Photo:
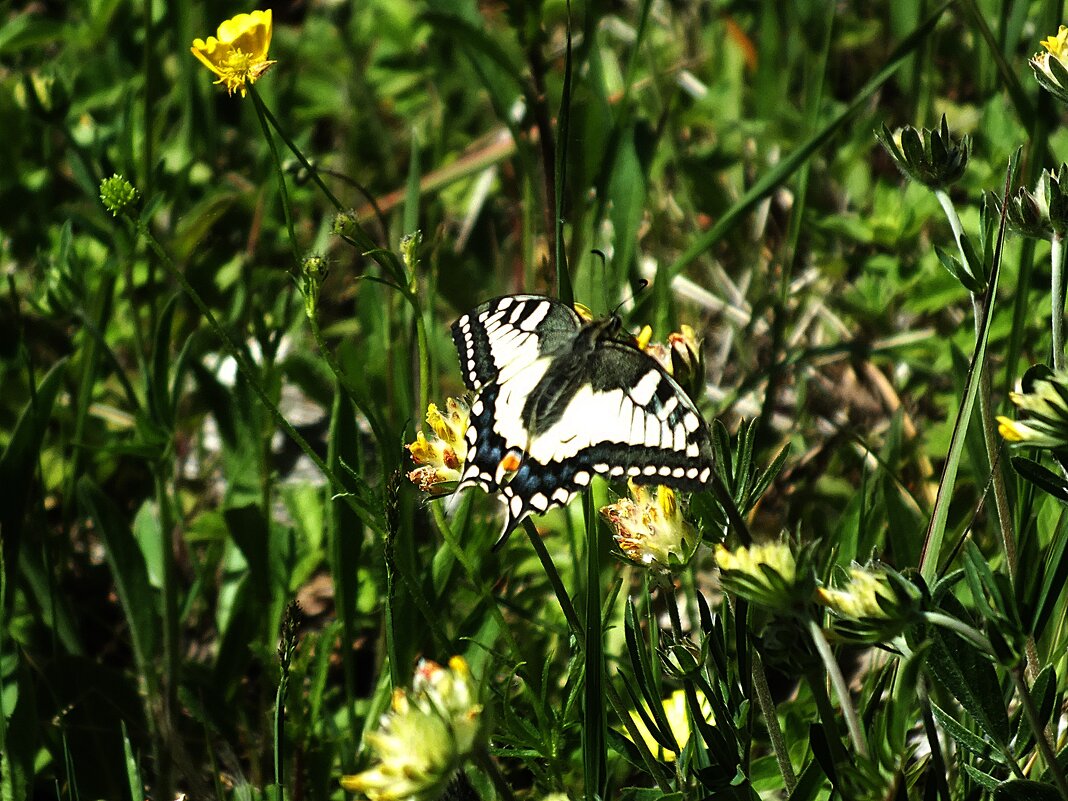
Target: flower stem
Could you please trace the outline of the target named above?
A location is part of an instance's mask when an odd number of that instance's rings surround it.
[[[941,626],[959,635],[989,655],[993,655],[993,648],[988,638],[976,629],[955,618],[940,612],[925,612],[921,614],[925,621],[931,624]]]
[[[1051,241],[1052,305],[1052,357],[1054,370],[1059,371],[1065,369],[1064,326],[1065,288],[1065,260],[1066,253],[1064,236],[1055,233]]]
[[[268,112],[265,105],[257,92],[253,89],[251,93],[259,122],[268,145],[276,171],[287,231],[295,262],[299,267],[300,261],[300,253],[294,229],[287,187],[284,173],[276,144],[268,126],[267,117]]]
[[[985,353],[981,364],[977,365],[979,385],[978,397],[984,442],[990,469],[996,517],[1010,581],[1014,583],[1017,570],[1017,553],[1012,523],[1009,514],[1009,503],[1003,475],[1000,465],[1000,450],[1001,444],[994,413],[993,392]],[[936,189],[935,194],[951,227],[965,270],[970,269],[962,241],[963,231],[959,216],[952,201],[944,190]],[[977,349],[982,328],[982,322],[987,311],[983,296],[972,291],[971,296]],[[1054,360],[1058,352],[1056,341],[1057,314],[1054,318]],[[1057,278],[1055,270],[1054,281],[1056,285]]]
[[[767,681],[763,663],[756,648],[752,650],[752,669],[753,685],[758,705],[763,716],[775,758],[782,776],[787,795],[791,794],[798,783],[779,724],[776,710]]]
[[[1068,782],[1047,737],[1045,729],[1038,717],[1038,713],[1023,673],[1021,669],[1017,668],[1009,671],[1026,717],[1035,737],[1038,748],[1057,787],[1061,797],[1064,801],[1068,801]]]
[[[831,650],[830,646],[819,625],[814,619],[809,618],[807,624],[810,636],[823,662],[828,675],[838,697],[842,715],[844,719],[855,750],[860,757],[867,757],[868,751],[866,740],[850,697],[848,687]],[[816,682],[823,691],[822,683]]]
[[[281,127],[275,117],[263,102],[254,86],[249,84],[249,92],[253,97],[258,109],[279,135],[279,136],[309,174],[312,179],[336,209],[340,212],[344,207],[322,180],[317,170],[309,161]]]

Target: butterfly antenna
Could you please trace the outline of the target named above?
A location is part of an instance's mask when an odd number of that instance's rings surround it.
[[[646,290],[651,283],[646,279],[643,278],[638,280],[637,288],[629,295],[621,300],[613,309],[612,316],[618,315],[619,309],[628,302],[636,300],[639,294]]]

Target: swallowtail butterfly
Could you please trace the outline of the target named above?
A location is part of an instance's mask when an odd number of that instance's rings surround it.
[[[614,338],[622,324],[617,316],[585,322],[571,306],[543,295],[509,295],[490,300],[459,318],[451,328],[466,386],[475,392],[466,438],[469,452],[457,489],[478,486],[488,493],[498,493],[507,510],[498,548],[526,515],[565,505],[590,484],[593,474],[614,478],[628,477],[639,484],[661,484],[688,491],[704,488],[713,468],[709,428],[689,397],[656,360],[632,345]]]

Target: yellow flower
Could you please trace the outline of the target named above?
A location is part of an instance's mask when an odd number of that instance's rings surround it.
[[[715,559],[720,571],[720,581],[723,589],[773,611],[790,614],[810,601],[815,587],[815,577],[805,548],[796,558],[787,541],[775,541],[731,550],[719,544],[715,549]]]
[[[614,538],[625,556],[635,563],[646,567],[668,570],[681,568],[689,562],[699,544],[695,529],[683,517],[675,490],[665,486],[652,487],[636,485],[629,482],[631,498],[621,498],[617,503],[600,508],[600,513],[614,529]]]
[[[467,453],[467,442],[464,436],[467,430],[470,411],[465,400],[448,398],[444,415],[433,402],[428,407],[426,420],[433,433],[429,440],[422,432],[418,432],[416,441],[406,446],[418,467],[407,475],[422,491],[437,495],[448,493],[447,483],[459,481]]]
[[[1056,35],[1039,42],[1046,52],[1036,53],[1030,60],[1030,64],[1037,80],[1041,86],[1063,101],[1068,101],[1068,27],[1061,25]]]
[[[272,33],[272,11],[268,9],[264,11],[254,11],[250,14],[240,14],[220,24],[215,37],[209,36],[207,41],[198,38],[193,41],[191,52],[209,69],[219,77],[215,84],[225,84],[229,94],[238,89],[242,96],[246,96],[246,83],[254,83],[275,62],[267,59]]]
[[[1040,45],[1046,49],[1048,53],[1064,62],[1068,56],[1068,27],[1061,25],[1056,36],[1052,36],[1047,39],[1041,41]]]
[[[1042,448],[1059,449],[1068,448],[1068,372],[1062,371],[1057,373],[1049,372],[1041,377],[1025,380],[1026,392],[1010,392],[1010,399],[1019,409],[1029,414],[1027,422],[1015,421],[1003,416],[998,416],[999,432],[1006,441]]]
[[[885,573],[869,571],[856,566],[849,569],[850,580],[844,587],[837,589],[818,588],[817,594],[820,601],[838,615],[855,619],[868,618],[886,618],[888,615],[884,605],[896,603],[896,598],[887,581]]]
[[[365,740],[377,759],[369,769],[358,774],[342,776],[339,783],[346,790],[363,794],[373,801],[433,801],[440,796],[465,758],[469,756],[479,741],[482,707],[478,702],[467,664],[461,657],[452,657],[447,669],[427,659],[419,662],[410,693],[398,688],[394,693],[390,712],[383,716],[379,730],[367,734]]]
[[[663,700],[662,706],[673,737],[680,749],[684,748],[690,737],[690,727],[685,690],[680,689],[673,692],[671,696]],[[639,711],[631,709],[630,714],[646,745],[653,754],[660,754],[665,761],[672,762],[676,760],[676,753],[666,749],[656,739],[646,726]],[[710,703],[703,693],[697,691],[699,706],[706,722],[712,723],[714,719]],[[624,731],[624,736],[631,740],[629,732]]]

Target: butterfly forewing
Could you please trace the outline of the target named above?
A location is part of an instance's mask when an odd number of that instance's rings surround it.
[[[546,297],[535,295],[512,295],[493,299],[460,317],[452,326],[453,339],[459,355],[464,380],[469,389],[477,391],[504,371],[506,377],[521,371],[541,355],[564,347],[572,340],[580,327],[582,321],[570,306]]]
[[[467,436],[469,451],[459,488],[477,485],[489,493],[499,492],[506,507],[506,521],[499,544],[526,515],[564,505],[589,485],[594,473],[691,490],[702,489],[711,474],[712,454],[708,427],[688,396],[653,358],[631,346],[607,337],[613,327],[597,322],[584,324],[569,306],[541,296],[509,296],[492,300],[460,318],[452,328],[466,382],[476,392]]]

